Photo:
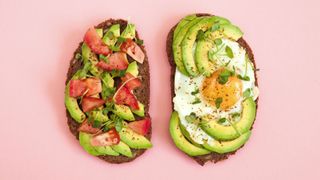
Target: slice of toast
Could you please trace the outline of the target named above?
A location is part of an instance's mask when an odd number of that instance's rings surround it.
[[[145,54],[145,58],[143,64],[138,63],[139,76],[141,77],[142,85],[134,90],[134,94],[139,101],[145,105],[145,116],[149,118],[150,89],[150,75],[149,68],[148,59],[144,45],[140,45],[140,47]],[[122,155],[116,156],[104,155],[96,156],[107,162],[117,164],[132,161],[144,153],[147,149],[131,149],[133,157],[127,157]],[[81,42],[78,47],[75,51],[71,60],[67,75],[66,81],[66,85],[72,77],[77,71],[83,67],[83,62],[76,59],[76,54],[79,53],[81,54],[81,47],[83,42]],[[95,26],[95,28],[101,28],[104,30],[110,27],[115,24],[120,24],[121,33],[128,24],[126,20],[119,19],[115,20],[116,19],[109,19]],[[72,118],[67,110],[66,112],[68,125],[71,132],[78,140],[79,136],[78,128],[81,125]],[[151,127],[145,136],[149,141],[151,138]],[[129,55],[128,57],[129,63],[134,61]],[[140,40],[138,33],[136,31],[136,38]],[[136,120],[142,119],[135,115]]]
[[[173,40],[173,36],[177,23],[176,25],[172,27],[168,34],[166,44],[166,49],[168,60],[170,64],[171,68],[171,99],[175,98],[174,83],[174,79],[175,75],[176,67],[174,60],[173,53],[172,44]],[[236,153],[236,151],[235,151],[227,153],[221,154],[213,152],[209,154],[205,155],[197,156],[189,156],[192,158],[198,163],[201,165],[205,165],[204,164],[209,161],[213,161],[215,163],[223,160],[228,158],[231,155]],[[237,42],[245,49],[249,57],[255,68],[256,66],[253,53],[250,47],[247,43],[243,38],[240,38]],[[198,13],[195,15],[199,17],[202,16],[213,16],[213,15],[205,13]],[[258,86],[256,73],[255,72],[256,86]],[[174,110],[174,105],[172,100],[172,110],[173,112]],[[256,100],[257,106],[258,109],[258,99]]]

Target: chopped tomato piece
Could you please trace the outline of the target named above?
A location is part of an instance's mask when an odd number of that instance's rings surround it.
[[[142,135],[146,135],[148,132],[151,126],[151,122],[150,118],[144,118],[146,119],[132,122],[131,121],[128,125],[128,127],[137,133]]]
[[[98,54],[102,54],[106,56],[110,54],[112,52],[107,45],[103,43],[102,39],[100,38],[98,34],[94,28],[89,28],[84,37],[84,41],[94,53]]]
[[[97,66],[102,69],[107,71],[116,70],[123,70],[127,69],[128,65],[129,64],[125,53],[119,52],[117,52],[113,54],[108,58],[108,62],[101,60],[97,63]]]
[[[103,100],[98,98],[90,97],[84,97],[82,100],[82,110],[85,112],[91,111],[92,110],[103,105],[106,102]]]
[[[115,97],[115,103],[118,104],[124,104],[130,106],[132,109],[137,110],[139,109],[138,102],[136,98],[132,93],[126,86],[122,86],[121,89],[119,89]]]
[[[140,63],[144,63],[143,62],[145,58],[145,55],[141,48],[132,40],[131,39],[127,39],[126,41],[122,43],[121,47],[120,47],[123,52],[125,52],[131,57],[135,60]]]
[[[116,132],[115,128],[114,128],[106,132],[93,137],[91,140],[91,145],[94,146],[106,146],[118,144],[120,141],[120,137],[117,131]]]
[[[126,82],[125,86],[130,90],[132,90],[140,86],[142,85],[140,84],[142,84],[140,79],[136,77],[135,77],[131,74],[130,73],[126,73],[124,77],[121,77],[122,83],[125,83]]]
[[[87,90],[86,83],[85,83],[81,80],[70,80],[69,89],[69,96],[74,97],[79,97],[83,95],[86,91]]]
[[[100,93],[102,91],[101,80],[98,78],[88,78],[84,80],[85,83],[88,89],[87,93],[84,95],[89,96],[90,96]]]
[[[88,122],[86,119],[80,126],[78,129],[78,131],[84,132],[92,134],[98,133],[100,130],[99,128],[95,128],[89,123]]]

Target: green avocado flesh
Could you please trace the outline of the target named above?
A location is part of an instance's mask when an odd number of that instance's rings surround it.
[[[87,133],[79,132],[79,140],[80,144],[85,150],[86,151],[90,154],[96,156],[101,155],[105,155],[118,156],[119,154],[119,153],[111,148],[111,146],[92,146],[90,142],[92,135]]]
[[[201,128],[208,134],[214,138],[218,140],[232,140],[237,138],[250,130],[254,121],[256,113],[256,104],[252,98],[250,97],[243,101],[243,108],[242,115],[239,121],[235,122],[232,126],[225,126],[220,124],[215,120],[210,120],[207,122],[202,124]]]
[[[141,135],[136,133],[132,130],[128,128],[124,127],[119,133],[121,141],[122,141],[128,145],[130,147],[136,149],[147,149],[152,147],[152,145],[150,141],[145,137]]]
[[[210,144],[207,142],[206,142],[203,144],[204,148],[205,148],[211,151],[221,154],[235,151],[236,150],[243,146],[247,141],[249,138],[251,134],[251,131],[248,131],[236,139],[229,141],[220,141],[214,140],[212,144]]]
[[[81,52],[76,53],[73,60],[78,61],[81,67],[72,77],[65,87],[65,95],[64,99],[66,108],[72,119],[77,122],[82,129],[79,133],[79,144],[90,154],[96,156],[104,155],[117,156],[122,155],[130,158],[135,156],[131,149],[147,149],[152,147],[151,142],[144,136],[136,133],[125,125],[130,122],[145,117],[145,106],[137,98],[139,109],[135,110],[131,109],[130,106],[124,105],[116,101],[114,97],[120,86],[122,79],[127,72],[137,78],[139,74],[139,67],[136,61],[131,62],[126,69],[120,70],[115,69],[107,71],[96,65],[100,61],[105,61],[107,64],[111,55],[96,54],[84,41],[81,45]],[[116,53],[123,40],[128,38],[137,42],[135,25],[128,23],[125,28],[120,28],[120,24],[115,24],[106,29],[96,29],[97,34],[106,45],[114,48],[112,53]],[[119,144],[108,146],[92,146],[90,141],[93,135],[85,132],[89,132],[93,128],[99,128],[98,134],[108,131],[113,128],[117,130],[121,140]],[[80,107],[85,107],[84,99],[88,101],[89,106],[95,103],[93,99],[89,99],[85,94],[91,90],[94,91],[99,89],[99,93],[89,95],[92,98],[98,98],[104,100],[104,104],[98,107],[84,113]],[[70,96],[70,93],[74,93],[75,98]],[[89,123],[81,126],[83,122]],[[72,80],[82,80],[78,81],[69,82]],[[70,84],[72,89],[70,92]],[[135,95],[135,91],[131,92]],[[101,84],[101,92],[100,89],[100,82]],[[81,87],[81,90],[76,89]],[[100,80],[99,84],[97,80]]]
[[[69,94],[70,82],[67,83],[65,90],[65,105],[70,115],[75,121],[79,123],[83,122],[86,117],[86,116],[82,111],[79,106],[76,98],[70,97]],[[78,74],[80,73],[76,73],[72,78],[73,79],[78,79]]]
[[[171,136],[176,146],[181,150],[187,154],[191,156],[196,156],[208,154],[210,153],[210,151],[203,148],[198,147],[189,142],[184,136],[181,131],[181,129],[179,123],[180,119],[179,121],[178,113],[177,112],[173,112],[171,116],[169,129],[170,131]]]

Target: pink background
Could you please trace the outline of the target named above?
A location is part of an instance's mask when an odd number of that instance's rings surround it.
[[[128,0],[110,1],[69,1],[57,0],[50,2],[38,0],[21,2],[10,0],[0,0],[0,92],[1,96],[0,105],[1,118],[0,133],[0,179],[160,179],[235,179],[239,180],[258,179],[320,179],[320,114],[320,82],[319,78],[320,60],[320,24],[319,1],[267,0],[258,2],[254,0],[230,1],[163,1],[132,1]],[[169,66],[165,50],[165,42],[168,31],[181,17],[194,12],[208,12],[227,17],[243,29],[245,38],[253,48],[258,66],[261,70],[258,74],[261,94],[257,119],[254,128],[253,135],[245,147],[227,160],[217,164],[210,163],[202,167],[180,152],[169,138],[168,127],[170,112]],[[108,164],[86,153],[71,134],[67,126],[63,101],[64,93],[64,83],[70,59],[73,52],[82,38],[87,28],[109,18],[129,18],[135,24],[145,42],[151,66],[151,113],[153,120],[153,134],[152,141],[155,146],[134,162],[120,165]]]

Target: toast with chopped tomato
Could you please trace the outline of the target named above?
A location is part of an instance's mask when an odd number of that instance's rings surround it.
[[[149,115],[149,108],[150,80],[148,60],[144,45],[137,32],[134,24],[121,19],[116,20],[110,19],[101,23],[94,27],[89,27],[84,36],[82,41],[74,53],[70,65],[67,75],[65,94],[65,102],[68,126],[72,134],[78,139],[80,144],[86,152],[101,159],[110,163],[120,163],[129,162],[140,156],[148,149],[152,147],[151,140],[151,118]]]

